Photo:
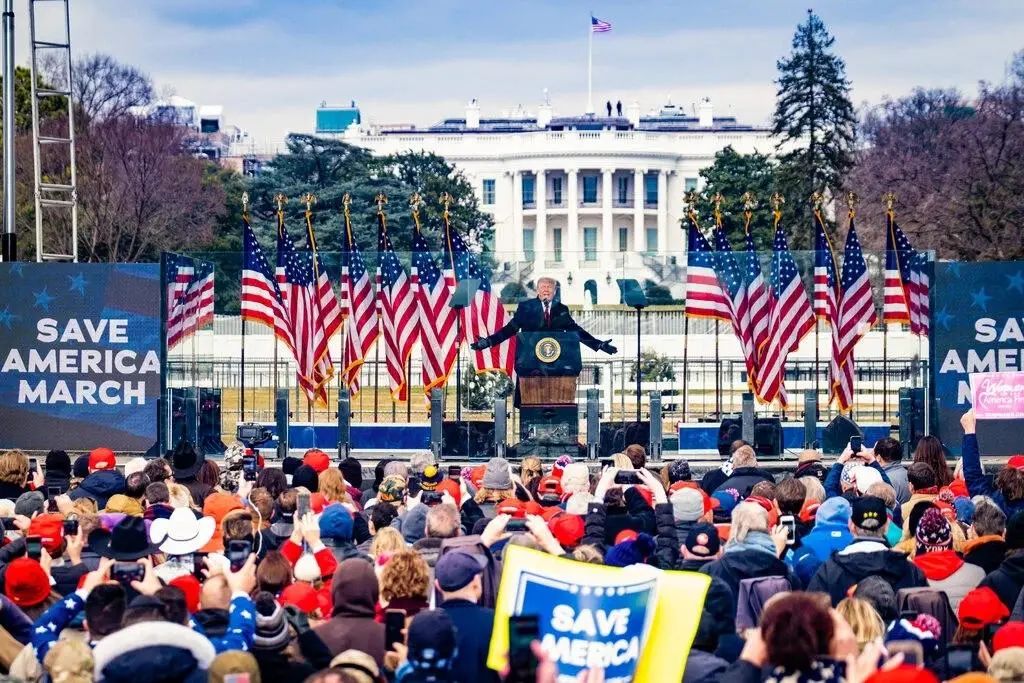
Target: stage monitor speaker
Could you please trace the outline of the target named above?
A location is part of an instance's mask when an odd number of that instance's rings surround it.
[[[925,434],[925,392],[923,388],[899,388],[899,436],[904,456],[910,456],[916,448],[919,441]]]
[[[184,390],[184,439],[198,448],[198,392],[196,387],[186,387]]]
[[[170,396],[170,408],[168,417],[170,424],[169,434],[170,438],[167,448],[168,451],[173,449],[181,440],[189,438],[189,431],[187,427],[186,402],[186,389],[182,388],[171,388],[168,392]]]
[[[651,423],[648,421],[627,423],[624,430],[623,446],[622,451],[627,446],[634,444],[639,444],[645,447],[650,443],[651,431]]]
[[[494,456],[495,424],[491,421],[478,421],[466,422],[444,421],[442,427],[442,457],[488,459]]]
[[[736,414],[728,414],[723,416],[718,433],[718,451],[720,455],[728,458],[731,454],[731,444],[735,441],[742,439],[742,420],[740,415]]]
[[[843,415],[838,415],[823,429],[822,447],[823,453],[838,454],[844,450],[853,436],[863,437],[863,432],[853,420]]]
[[[649,462],[656,463],[661,461],[663,442],[662,401],[661,391],[653,391],[650,395],[650,426],[649,433],[650,435],[647,449]]]
[[[198,418],[198,437],[199,447],[204,454],[223,454],[227,448],[221,437],[222,422],[221,417],[221,390],[214,388],[199,388]]]
[[[339,392],[338,397],[338,410],[336,415],[338,423],[338,442],[337,446],[339,461],[349,456],[351,452],[351,402],[349,393],[347,389],[343,387]]]
[[[776,417],[764,417],[755,419],[754,438],[753,445],[756,453],[760,456],[769,456],[776,457],[781,456],[783,448],[783,440],[781,420]]]
[[[430,447],[436,459],[440,460],[442,456],[443,430],[443,395],[442,390],[438,388],[433,388],[430,393]]]
[[[275,396],[275,419],[277,439],[278,443],[277,448],[277,457],[282,460],[288,456],[289,444],[290,413],[289,408],[289,394],[287,388],[277,388]]]

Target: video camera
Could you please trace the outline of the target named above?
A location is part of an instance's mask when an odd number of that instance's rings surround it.
[[[257,423],[240,423],[236,425],[236,438],[241,442],[249,449],[254,449],[274,438],[271,430]]]

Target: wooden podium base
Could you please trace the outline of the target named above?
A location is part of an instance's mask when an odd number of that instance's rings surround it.
[[[576,377],[568,377],[523,377],[519,378],[520,406],[553,405],[576,405]]]

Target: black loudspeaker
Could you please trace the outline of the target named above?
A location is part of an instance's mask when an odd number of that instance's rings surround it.
[[[731,454],[731,445],[734,441],[742,439],[742,420],[740,415],[733,414],[723,416],[719,430],[717,443],[718,445],[718,451],[721,456],[729,457]]]
[[[226,446],[222,440],[221,399],[221,390],[212,388],[200,388],[199,392],[198,419],[198,438],[199,446],[205,454],[223,454],[226,450]]]
[[[863,432],[853,420],[843,415],[838,415],[823,429],[822,448],[823,452],[831,454],[839,454],[844,450],[853,436],[863,437]]]
[[[910,456],[916,448],[917,444],[925,433],[925,423],[924,412],[925,392],[923,388],[905,388],[899,389],[899,434],[904,456]]]
[[[754,440],[754,448],[756,453],[761,456],[781,456],[783,447],[783,441],[781,420],[776,417],[765,417],[755,419]]]
[[[187,421],[185,400],[186,398],[185,389],[181,388],[171,388],[169,391],[171,399],[170,413],[171,429],[171,438],[167,448],[171,449],[182,440],[188,437]]]
[[[458,458],[489,458],[494,457],[495,450],[494,439],[494,423],[490,421],[477,421],[467,422],[445,421],[442,426],[442,456]]]

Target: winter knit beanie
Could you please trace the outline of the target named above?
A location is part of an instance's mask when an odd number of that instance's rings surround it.
[[[622,567],[644,563],[649,556],[654,552],[656,545],[653,537],[645,533],[641,533],[633,540],[624,541],[609,548],[605,556],[605,564],[609,566]]]
[[[919,523],[915,537],[919,552],[928,552],[952,548],[952,531],[949,522],[937,508],[931,508],[926,510]]]
[[[304,487],[312,493],[318,492],[318,475],[315,469],[306,463],[296,468],[292,476],[292,487]]]
[[[45,461],[45,467],[47,472],[59,472],[64,473],[70,476],[72,467],[70,458],[64,450],[55,449],[48,452]]]
[[[507,460],[503,458],[496,457],[490,459],[487,464],[482,482],[482,487],[497,490],[512,489],[511,468]]]
[[[256,595],[255,601],[256,611],[256,626],[253,646],[254,650],[266,650],[275,651],[280,650],[287,646],[290,640],[290,636],[283,609],[275,600],[271,593],[265,591]]]

